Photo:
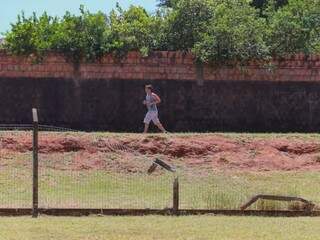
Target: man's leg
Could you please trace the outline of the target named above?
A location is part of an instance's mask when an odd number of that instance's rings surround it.
[[[158,113],[156,112],[152,118],[153,123],[164,133],[167,132],[161,123],[158,117]]]
[[[144,132],[142,133],[146,134],[148,132],[149,124],[145,123],[144,130]]]
[[[161,123],[162,122],[157,122],[155,125],[164,133],[166,133],[167,132]]]
[[[148,132],[150,122],[151,122],[152,117],[150,112],[146,112],[148,113],[146,114],[143,122],[144,122],[144,132],[143,132],[144,134]]]

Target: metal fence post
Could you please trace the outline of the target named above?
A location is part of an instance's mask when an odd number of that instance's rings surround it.
[[[32,217],[34,218],[38,217],[38,118],[37,109],[33,108],[32,110],[33,122],[33,180],[32,203]]]
[[[179,180],[177,176],[174,180],[173,185],[173,215],[179,215]]]

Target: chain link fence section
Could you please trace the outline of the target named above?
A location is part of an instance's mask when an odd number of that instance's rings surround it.
[[[83,208],[106,209],[164,209],[172,207],[172,188],[173,178],[172,174],[148,175],[147,171],[153,160],[138,154],[128,162],[122,161],[126,151],[125,146],[116,145],[111,143],[107,146],[108,152],[97,152],[89,146],[99,143],[99,136],[94,133],[72,132],[50,132],[41,130],[39,135],[39,208]],[[49,142],[54,145],[48,146]],[[134,166],[127,166],[131,164]]]
[[[92,133],[78,132],[71,129],[39,125],[38,144],[38,159],[39,187],[37,191],[39,196],[39,208],[44,209],[152,209],[160,210],[172,209],[178,213],[178,209],[183,210],[240,210],[242,206],[255,196],[260,195],[273,195],[305,198],[319,207],[320,199],[320,193],[316,190],[319,180],[319,174],[315,172],[283,172],[268,173],[232,172],[224,171],[207,173],[195,171],[178,166],[174,173],[159,169],[151,174],[147,173],[157,156],[153,154],[146,154],[135,150],[118,141],[113,141],[112,134],[104,133]],[[32,204],[32,125],[9,125],[0,127],[0,189],[0,208],[31,208]],[[301,203],[264,200],[259,199],[246,210],[296,210],[300,211],[304,209]],[[175,188],[173,184],[176,177],[179,181]]]
[[[320,198],[320,193],[309,187],[318,185],[316,177],[310,175],[315,175],[318,173],[277,173],[273,174],[255,173],[239,173],[218,172],[206,175],[183,175],[179,177],[180,187],[180,209],[233,210],[240,210],[242,206],[255,196],[260,195],[285,196],[292,197],[300,197],[308,200],[319,206]],[[283,201],[263,200],[261,199],[250,206],[247,210],[260,210],[264,211],[285,210],[304,210],[304,205],[297,201],[287,202]]]
[[[32,131],[27,131],[21,126],[15,126],[16,129],[20,129],[20,132],[13,131],[9,131],[10,129],[2,127],[0,131],[0,208],[30,208],[32,201],[32,151],[31,147],[32,135]]]

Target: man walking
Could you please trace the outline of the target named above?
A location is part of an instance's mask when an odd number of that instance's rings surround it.
[[[145,117],[144,120],[145,127],[144,128],[144,133],[147,133],[149,128],[149,125],[151,121],[164,133],[166,132],[166,131],[159,120],[158,116],[158,112],[157,105],[158,104],[162,101],[161,100],[159,96],[153,92],[153,88],[152,85],[146,85],[145,88],[146,95],[146,99],[143,102],[144,105],[146,105],[148,112],[147,112]]]

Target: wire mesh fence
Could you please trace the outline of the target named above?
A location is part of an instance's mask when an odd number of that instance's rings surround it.
[[[113,140],[111,135],[106,136],[100,133],[91,133],[79,132],[68,129],[39,125],[38,144],[38,160],[39,186],[37,190],[39,197],[39,208],[48,209],[173,209],[176,198],[174,191],[178,194],[178,208],[182,210],[238,210],[253,197],[260,194],[300,197],[307,199],[318,205],[320,204],[320,194],[317,190],[320,177],[316,172],[270,173],[226,172],[216,172],[206,173],[194,171],[178,166],[175,173],[169,172],[159,167],[153,174],[148,174],[148,170],[157,156],[153,154],[147,154]],[[32,136],[32,126],[22,126],[9,126],[9,130],[15,129],[20,131],[0,131],[0,208],[32,208]],[[265,200],[259,200],[248,207],[248,210],[305,210],[302,202],[292,201],[288,202]],[[179,188],[174,190],[173,183],[177,177],[179,181]]]
[[[203,176],[180,176],[180,208],[185,209],[241,209],[242,206],[255,196],[260,195],[282,196],[297,197],[302,197],[309,200],[317,206],[320,204],[320,192],[315,190],[320,179],[316,173],[277,173],[273,174],[253,173],[236,173],[218,172],[211,175]],[[305,205],[298,201],[280,201],[266,200],[260,199],[253,204],[246,210],[304,210]]]
[[[158,171],[154,174],[147,174],[147,170],[156,156],[154,155],[149,156],[117,143],[112,142],[112,137],[108,137],[108,141],[101,141],[100,135],[95,133],[67,132],[42,132],[39,136],[40,150],[39,161],[40,179],[40,207],[47,208],[99,208],[122,209],[161,209],[172,208],[173,202],[173,195],[172,188],[175,176],[179,178],[180,209],[238,209],[253,197],[262,194],[301,197],[302,196],[314,202],[319,204],[320,194],[316,191],[310,191],[310,186],[317,186],[317,175],[310,177],[303,174],[278,173],[274,174],[252,173],[216,172],[206,173],[186,170],[180,167],[175,174],[162,170]],[[304,207],[295,202],[286,202],[266,200],[259,200],[247,209],[256,210],[300,210]],[[57,141],[61,145],[51,146],[51,150],[46,149],[46,142],[50,139],[50,143]],[[104,151],[97,150],[96,147],[103,146]],[[126,157],[125,153],[130,154],[129,159],[121,159]]]
[[[114,209],[162,209],[171,207],[171,193],[170,189],[171,182],[164,178],[148,178],[141,176],[129,176],[113,175],[98,171],[78,171],[66,172],[54,171],[47,169],[42,169],[40,176],[41,179],[39,191],[40,194],[39,199],[41,208],[75,208]]]
[[[32,171],[31,167],[32,159],[32,152],[30,148],[31,137],[32,135],[31,131],[22,131],[20,128],[21,132],[5,131],[0,132],[0,186],[0,208],[31,208],[32,192]]]
[[[148,159],[138,158],[132,161],[132,165],[139,164],[139,171],[130,171],[118,161],[115,158],[116,150],[121,147],[110,144],[111,153],[90,152],[90,148],[83,151],[82,142],[88,145],[97,143],[98,139],[94,134],[65,132],[54,133],[41,131],[39,135],[39,208],[96,208],[103,209],[107,208],[114,209],[163,209],[171,207],[172,199],[172,186],[173,176],[169,174],[163,174],[156,176],[151,176],[147,174],[147,169],[152,160]],[[46,148],[46,142],[50,140],[51,143],[56,141],[57,145]]]

